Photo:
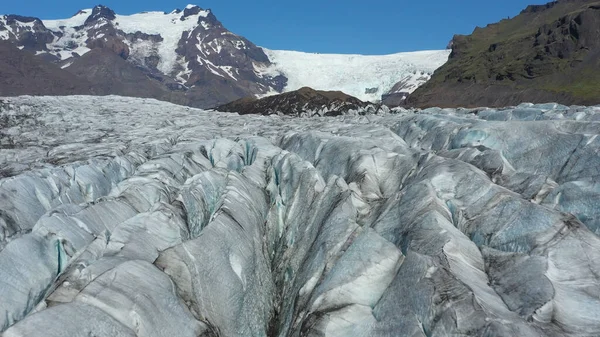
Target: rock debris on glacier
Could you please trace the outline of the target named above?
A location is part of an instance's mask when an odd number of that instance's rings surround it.
[[[600,332],[600,244],[599,125],[600,108],[526,104],[508,109],[442,110],[411,111],[399,109],[383,115],[293,119],[277,116],[243,116],[187,108],[151,100],[114,97],[23,97],[4,99],[0,106],[0,265],[0,328],[5,336],[443,336],[597,336]]]

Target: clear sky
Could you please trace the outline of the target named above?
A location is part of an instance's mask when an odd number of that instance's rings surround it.
[[[444,49],[454,34],[469,34],[477,26],[483,26],[509,16],[513,17],[529,4],[542,4],[550,1],[522,0],[372,0],[368,1],[348,0],[305,0],[301,1],[275,0],[195,0],[194,4],[206,9],[210,8],[219,20],[232,32],[246,37],[257,45],[273,49],[299,50],[308,52],[333,53],[383,54],[406,51],[433,49]],[[90,8],[100,3],[111,8],[119,14],[130,14],[143,11],[171,11],[176,8],[184,8],[191,0],[176,1],[158,0],[19,0],[15,1],[1,0],[0,13],[33,16],[43,19],[67,18],[84,8]]]

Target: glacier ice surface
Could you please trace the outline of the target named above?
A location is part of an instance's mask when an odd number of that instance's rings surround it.
[[[192,109],[152,100],[117,97],[25,97],[3,99],[0,105],[0,321],[3,336],[449,336],[596,336],[600,334],[600,140],[600,108],[544,104],[502,108],[405,110],[395,108],[388,114],[294,119],[281,116],[245,116]]]

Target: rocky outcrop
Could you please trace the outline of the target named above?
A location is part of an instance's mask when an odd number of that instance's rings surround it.
[[[598,61],[600,56],[600,7],[595,0],[565,0],[538,6],[530,6],[515,17],[476,30],[469,36],[455,36],[452,43],[452,51],[449,61],[435,72],[432,79],[408,97],[405,104],[414,107],[499,106],[520,104],[523,100],[534,102],[556,101],[565,104],[591,105],[600,103],[600,65]]]
[[[296,116],[336,116],[349,113],[361,114],[374,113],[386,108],[362,101],[356,98],[339,91],[320,91],[305,87],[298,90],[278,95],[266,97],[261,99],[245,98],[215,108],[216,110],[226,112],[236,112],[240,114],[252,114],[267,115],[276,114]]]
[[[415,73],[403,79],[394,85],[390,91],[386,94],[382,95],[382,103],[388,106],[394,107],[403,104],[407,97],[422,84],[427,82],[431,77],[430,73],[421,72],[419,73],[415,72]]]
[[[47,44],[51,43],[54,40],[55,36],[50,30],[45,27],[42,21],[37,18],[17,15],[7,15],[0,18],[0,39],[13,41],[17,45],[24,49],[34,52],[40,51],[47,51]]]
[[[97,22],[102,20],[107,21],[107,22],[115,19],[116,17],[116,13],[111,9],[107,7],[102,5],[98,5],[93,8],[92,13],[86,20],[84,25],[88,26],[97,23]]]

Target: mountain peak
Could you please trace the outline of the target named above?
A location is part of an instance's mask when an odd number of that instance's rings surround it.
[[[99,11],[110,11],[114,13],[110,8],[101,4],[98,4],[92,9],[94,12]]]
[[[201,16],[206,17],[210,14],[210,10],[204,10],[198,6],[192,4],[188,4],[185,8],[183,12],[183,14],[181,18],[182,20],[190,16],[196,15],[200,14]]]
[[[95,22],[101,19],[105,19],[109,21],[113,20],[116,18],[116,14],[113,10],[108,7],[101,5],[97,5],[92,9],[92,13],[88,18],[85,23],[87,25],[91,23]]]

